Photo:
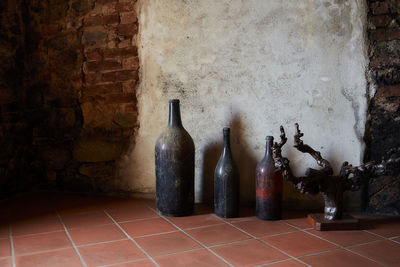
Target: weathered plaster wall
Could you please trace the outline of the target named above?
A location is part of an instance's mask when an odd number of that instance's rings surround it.
[[[232,129],[232,148],[241,173],[241,194],[243,202],[251,200],[254,195],[254,168],[264,155],[265,135],[279,136],[279,125],[285,125],[289,141],[283,154],[288,155],[297,174],[302,174],[307,167],[317,166],[310,156],[301,154],[292,148],[293,124],[298,121],[305,134],[304,141],[323,153],[337,170],[344,159],[356,165],[362,161],[364,128],[366,117],[366,90],[365,67],[367,63],[364,39],[365,9],[364,1],[322,0],[293,1],[235,0],[168,0],[139,1],[138,7],[140,31],[139,48],[141,83],[137,94],[140,126],[133,149],[126,157],[123,175],[134,191],[154,192],[155,184],[154,161],[154,146],[157,136],[167,124],[168,108],[168,99],[180,98],[184,126],[193,137],[196,147],[196,201],[211,200],[213,172],[221,150],[222,128],[229,125]],[[314,199],[304,198],[287,186],[286,203],[295,203],[300,197],[312,204]]]

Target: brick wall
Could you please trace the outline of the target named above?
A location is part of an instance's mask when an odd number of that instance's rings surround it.
[[[369,112],[370,116],[367,135],[367,155],[366,160],[372,160],[379,161],[383,157],[387,157],[386,152],[393,148],[400,147],[400,140],[399,136],[400,130],[400,25],[400,1],[396,0],[392,0],[374,1],[370,0],[368,14],[368,31],[370,43],[370,71],[373,85],[376,86],[376,92],[370,101]],[[381,178],[372,179],[369,185],[368,206],[368,210],[371,212],[395,215],[400,215],[400,180],[398,176],[394,175]]]
[[[81,106],[83,118],[82,130],[73,152],[74,161],[79,162],[79,176],[83,176],[83,180],[90,177],[94,184],[94,188],[99,191],[122,191],[128,189],[120,182],[118,174],[118,159],[128,149],[138,125],[137,116],[136,96],[135,92],[138,79],[138,71],[139,65],[137,48],[134,41],[138,31],[136,12],[134,8],[135,1],[120,1],[98,0],[91,11],[83,17],[82,38],[84,60],[82,69],[84,82],[82,92],[79,99]]]
[[[52,0],[48,1],[8,0],[1,3],[1,25],[11,25],[0,29],[2,63],[0,83],[3,88],[0,97],[1,108],[0,131],[1,144],[8,144],[8,148],[0,153],[1,193],[24,190],[28,187],[37,185],[55,187],[61,190],[93,192],[120,192],[127,189],[120,181],[118,174],[118,160],[129,147],[138,126],[135,91],[138,78],[138,60],[135,39],[138,29],[134,1],[100,0]]]

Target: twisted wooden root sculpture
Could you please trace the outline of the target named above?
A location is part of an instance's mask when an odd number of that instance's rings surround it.
[[[333,176],[333,170],[329,162],[321,156],[320,152],[315,150],[301,140],[304,134],[300,131],[298,123],[295,124],[296,131],[294,138],[294,147],[301,152],[310,154],[322,168],[319,170],[308,168],[304,176],[300,177],[294,176],[289,165],[290,161],[281,155],[281,149],[287,140],[283,126],[280,127],[280,136],[281,140],[279,143],[275,142],[273,146],[273,156],[277,169],[281,171],[285,180],[290,182],[303,193],[310,194],[316,194],[321,193],[325,202],[324,215],[325,219],[330,220],[341,219],[343,207],[343,193],[348,190],[353,191],[357,191],[362,185],[367,183],[370,178],[387,174],[396,169],[398,170],[400,165],[400,157],[395,158],[395,153],[400,151],[400,149],[393,149],[387,153],[392,155],[388,160],[384,160],[380,163],[370,162],[357,166],[353,166],[344,161],[338,176]]]

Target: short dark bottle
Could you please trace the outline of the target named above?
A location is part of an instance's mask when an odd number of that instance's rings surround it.
[[[223,128],[223,151],[216,167],[214,175],[214,201],[215,211],[216,215],[226,218],[230,218],[237,217],[239,213],[239,173],[234,161],[233,158],[230,145],[230,128]]]
[[[157,209],[162,215],[171,216],[185,216],[193,213],[194,205],[194,187],[195,157],[195,147],[192,138],[182,125],[180,113],[179,99],[173,99],[169,101],[169,120],[168,127],[162,133],[157,140],[155,148],[156,184],[156,197]]]
[[[266,150],[265,155],[261,162],[257,165],[256,170],[256,216],[261,219],[266,220],[277,220],[281,219],[282,215],[282,202],[283,180],[281,172],[276,170],[272,156],[273,136],[266,136]]]

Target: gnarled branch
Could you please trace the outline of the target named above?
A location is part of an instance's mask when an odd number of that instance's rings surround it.
[[[333,170],[330,164],[326,159],[322,158],[320,151],[316,151],[306,144],[305,145],[301,139],[301,138],[304,134],[300,131],[298,123],[295,123],[296,133],[294,136],[294,147],[301,152],[310,154],[316,161],[318,165],[322,167],[322,169],[320,170],[316,170],[311,168],[307,169],[306,176],[313,175],[317,175],[317,173],[321,173],[321,172],[326,175],[330,175],[333,174]]]
[[[321,193],[325,201],[325,219],[332,220],[341,218],[343,205],[343,192],[347,190],[357,191],[363,183],[367,183],[370,177],[382,175],[391,170],[400,168],[400,157],[392,156],[387,160],[377,164],[370,162],[357,166],[353,166],[344,161],[338,176],[333,176],[333,170],[329,162],[321,156],[320,152],[315,150],[308,145],[303,143],[302,138],[304,134],[300,131],[298,123],[295,124],[296,131],[294,138],[294,146],[301,152],[310,154],[323,169],[319,170],[308,168],[304,177],[295,177],[291,170],[288,159],[282,156],[281,151],[282,147],[287,141],[283,127],[280,127],[281,135],[281,142],[273,144],[273,157],[277,168],[282,171],[284,179],[295,185],[302,193],[315,194]]]
[[[367,184],[370,178],[383,175],[389,174],[394,171],[400,167],[400,157],[396,157],[396,151],[398,155],[400,152],[400,148],[396,148],[398,149],[393,149],[388,152],[389,155],[392,154],[388,160],[383,160],[377,164],[373,161],[365,163],[359,166],[353,166],[347,162],[343,162],[339,175],[341,178],[343,183],[345,183],[345,190],[357,191],[363,184]]]

